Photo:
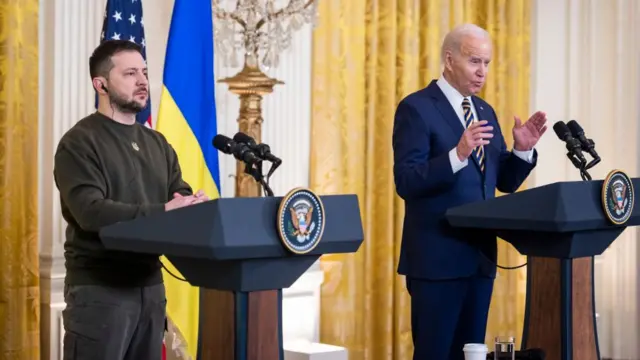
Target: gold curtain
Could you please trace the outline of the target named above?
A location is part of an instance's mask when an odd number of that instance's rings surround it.
[[[37,204],[38,170],[37,159],[38,135],[38,0],[0,0],[0,360],[31,360],[40,358],[40,337],[39,320],[40,312],[38,246],[37,228],[38,224]]]
[[[440,48],[443,37],[452,27],[463,22],[473,22],[487,29],[494,40],[494,58],[485,90],[480,95],[493,105],[499,117],[508,146],[512,146],[511,132],[514,115],[528,119],[530,0],[437,0],[421,1],[355,0],[321,0],[319,4],[320,21],[314,33],[313,45],[311,166],[310,179],[312,189],[320,194],[355,193],[359,196],[366,241],[356,254],[324,256],[320,262],[325,274],[321,302],[321,342],[348,347],[351,359],[410,359],[412,354],[410,303],[403,278],[396,274],[403,215],[403,202],[396,196],[392,172],[393,162],[391,139],[395,108],[402,97],[427,85],[430,80],[440,75]],[[492,348],[495,335],[513,335],[520,341],[524,312],[526,268],[515,271],[500,271],[495,283],[486,342]],[[499,264],[509,266],[518,265],[525,260],[508,244],[499,240]]]

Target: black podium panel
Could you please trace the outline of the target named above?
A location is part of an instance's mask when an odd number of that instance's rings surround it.
[[[626,227],[640,225],[640,209],[635,207],[627,223],[623,226],[611,224],[606,218],[603,210],[601,192],[603,180],[584,182],[560,182],[538,187],[480,202],[473,203],[450,209],[447,213],[447,218],[450,224],[455,227],[472,229],[476,231],[490,231],[510,243],[523,255],[558,258],[575,258],[599,255],[615,240]],[[640,187],[640,179],[632,179],[635,188]]]
[[[161,254],[167,257],[192,285],[220,290],[241,291],[252,291],[278,289],[289,287],[323,254],[356,252],[364,238],[358,201],[356,195],[328,195],[321,197],[326,217],[323,235],[318,245],[310,253],[302,255],[292,254],[282,244],[277,232],[277,213],[282,197],[255,198],[222,198],[195,205],[109,226],[101,230],[100,235],[105,246],[110,249],[143,253]]]

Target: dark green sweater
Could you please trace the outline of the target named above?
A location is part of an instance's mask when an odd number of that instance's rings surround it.
[[[122,221],[126,221],[164,211],[164,205],[171,199],[174,191],[186,195],[193,193],[191,187],[183,180],[176,153],[162,134],[139,124],[127,125],[117,122],[97,112],[82,119],[65,134],[60,141],[55,155],[54,178],[60,193],[62,215],[67,222],[65,249],[66,276],[65,283],[78,285],[141,286],[162,283],[159,256],[106,250],[97,233],[102,227]]]

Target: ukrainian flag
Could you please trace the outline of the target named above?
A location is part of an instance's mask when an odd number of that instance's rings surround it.
[[[190,184],[194,192],[201,188],[211,199],[219,197],[220,190],[218,152],[211,146],[211,139],[217,134],[214,88],[214,75],[213,30],[211,0],[175,0],[169,34],[164,67],[163,86],[160,102],[156,129],[163,134],[176,151],[183,174],[184,180]],[[192,358],[197,359],[199,307],[199,289],[185,282],[177,280],[165,272],[164,277],[167,296],[167,315],[180,332],[187,343],[188,351]],[[183,277],[167,259],[163,258],[163,263],[176,275]]]

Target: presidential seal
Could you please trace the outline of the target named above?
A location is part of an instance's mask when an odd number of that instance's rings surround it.
[[[602,198],[603,208],[606,215],[610,222],[617,225],[621,225],[627,222],[632,213],[634,205],[634,190],[632,182],[626,173],[620,170],[613,170],[608,174],[603,183],[602,188]]]
[[[317,246],[321,239],[324,230],[325,220],[324,208],[320,197],[308,189],[302,188],[295,188],[282,198],[279,208],[277,218],[278,233],[283,244],[288,250],[296,254],[305,254],[311,251]]]

